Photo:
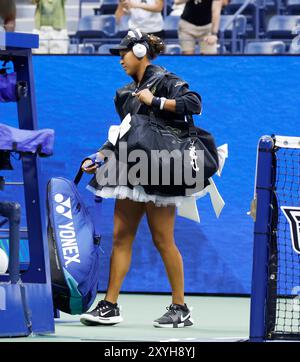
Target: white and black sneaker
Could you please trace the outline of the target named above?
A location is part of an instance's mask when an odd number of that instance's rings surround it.
[[[191,326],[195,323],[193,321],[191,318],[191,310],[187,306],[185,303],[184,306],[177,304],[171,304],[170,306],[165,309],[169,310],[161,317],[157,319],[153,322],[154,327],[163,328],[179,328]]]
[[[98,304],[95,309],[80,316],[80,322],[87,326],[106,325],[113,325],[119,323],[123,321],[123,319],[120,314],[120,309],[116,303],[114,304],[110,302],[105,300],[101,300]]]

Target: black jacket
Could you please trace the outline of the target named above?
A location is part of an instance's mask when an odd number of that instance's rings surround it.
[[[143,77],[138,88],[136,82],[132,82],[122,88],[118,89],[114,99],[116,110],[119,115],[121,122],[128,113],[149,114],[150,107],[140,103],[137,97],[132,96],[132,92],[136,92],[148,88],[157,97],[163,97],[176,100],[176,113],[163,110],[155,112],[158,117],[164,119],[167,124],[173,127],[180,126],[180,124],[184,123],[185,115],[201,114],[202,103],[200,95],[195,92],[189,90],[188,84],[173,73],[167,72],[165,68],[151,64],[146,69]],[[112,144],[107,140],[99,150],[100,151],[104,149],[113,149]],[[147,86],[156,79],[160,79],[151,87]]]

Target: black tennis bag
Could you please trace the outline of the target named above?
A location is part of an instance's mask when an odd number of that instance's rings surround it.
[[[181,126],[172,127],[166,124],[165,120],[156,117],[152,111],[149,115],[133,114],[130,122],[131,128],[123,137],[118,139],[115,148],[116,159],[119,160],[122,150],[120,147],[120,142],[126,142],[128,155],[132,150],[141,150],[146,153],[148,162],[148,184],[143,186],[147,194],[156,194],[164,196],[186,196],[189,189],[193,193],[198,192],[208,185],[208,179],[214,175],[218,169],[219,165],[218,153],[214,138],[209,132],[194,125],[192,117],[187,118],[185,122],[181,122]],[[182,174],[182,183],[178,185],[175,181],[174,175],[177,170],[174,162],[166,157],[153,157],[153,150],[161,151],[164,150],[170,154],[174,151],[181,163],[181,172],[188,170],[194,179],[201,168],[202,183],[189,185]],[[162,178],[163,170],[168,168],[170,171],[170,184],[167,186],[163,184]],[[156,165],[156,170],[159,170],[159,179],[156,185],[151,182],[152,178],[151,172],[153,169],[153,164]],[[196,151],[203,151],[203,158],[198,158],[198,164],[193,166],[191,162],[196,159],[195,154]],[[123,164],[117,163],[119,178],[123,173],[119,165]],[[128,170],[137,163],[135,162],[127,162]],[[183,158],[184,151],[186,155],[190,154],[187,160]],[[133,183],[129,179],[128,184]]]

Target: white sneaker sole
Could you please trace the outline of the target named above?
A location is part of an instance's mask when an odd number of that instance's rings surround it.
[[[194,324],[194,322],[190,317],[186,322],[190,322],[193,324],[187,324],[186,326],[185,322],[184,322],[180,323],[176,326],[173,324],[160,324],[157,322],[153,322],[153,326],[157,328],[177,328],[192,327]]]
[[[123,321],[123,319],[121,316],[117,316],[108,318],[95,317],[88,314],[82,314],[80,318],[80,322],[85,325],[89,326],[98,325],[112,325],[117,324]]]

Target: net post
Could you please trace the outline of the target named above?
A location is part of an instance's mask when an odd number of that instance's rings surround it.
[[[260,138],[258,147],[256,173],[255,196],[257,204],[254,228],[253,262],[252,271],[251,305],[250,312],[250,342],[260,342],[265,340],[266,332],[265,318],[267,291],[268,265],[268,250],[270,235],[271,211],[271,207],[273,168],[272,169],[274,141],[270,136],[264,136]]]

